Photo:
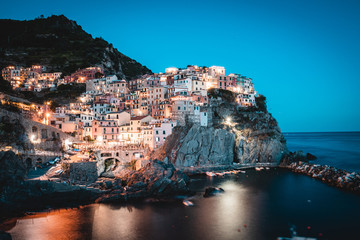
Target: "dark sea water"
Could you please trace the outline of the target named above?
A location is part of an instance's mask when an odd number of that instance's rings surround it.
[[[360,132],[331,132],[327,133],[283,133],[287,141],[288,150],[293,151],[302,150],[306,153],[307,152],[311,153],[317,156],[318,158],[315,162],[322,165],[328,165],[350,171],[360,171]]]
[[[190,200],[195,204],[191,207],[184,206],[181,199],[173,201],[157,203],[141,203],[129,205],[105,204],[95,204],[76,209],[65,209],[57,210],[46,213],[38,213],[30,217],[15,219],[8,225],[6,230],[11,234],[13,239],[123,239],[127,240],[144,239],[198,239],[202,240],[211,239],[275,239],[279,236],[290,236],[289,229],[290,224],[295,224],[300,235],[316,237],[320,239],[359,239],[360,219],[360,196],[331,187],[309,177],[292,173],[282,169],[274,169],[267,171],[257,172],[249,169],[246,174],[219,178],[199,177],[192,180],[191,187],[199,193]],[[290,150],[300,149],[317,155],[319,163],[332,165],[350,170],[358,170],[360,165],[360,155],[359,151],[360,133],[318,133],[294,134],[285,134]],[[205,186],[216,186],[221,187],[225,190],[224,194],[209,198],[202,197]]]

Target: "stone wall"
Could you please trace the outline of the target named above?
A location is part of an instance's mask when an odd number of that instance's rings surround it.
[[[91,183],[96,181],[98,177],[97,168],[97,163],[95,162],[78,162],[76,163],[70,163],[70,180],[73,182],[84,182]]]

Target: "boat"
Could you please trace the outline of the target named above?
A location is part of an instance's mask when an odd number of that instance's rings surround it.
[[[270,168],[268,167],[265,168],[266,170],[270,170]]]
[[[258,171],[264,170],[264,168],[262,167],[255,167],[255,170]]]
[[[216,174],[212,172],[206,172],[206,175],[212,177],[212,176],[216,176]]]
[[[194,206],[194,203],[188,200],[183,200],[183,204],[186,206]]]

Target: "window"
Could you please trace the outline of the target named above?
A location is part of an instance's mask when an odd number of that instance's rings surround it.
[[[158,135],[158,130],[156,130],[156,135]]]
[[[166,133],[165,129],[163,132],[164,136]]]

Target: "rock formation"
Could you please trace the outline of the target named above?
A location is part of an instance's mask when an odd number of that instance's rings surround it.
[[[342,189],[349,190],[355,192],[360,192],[360,174],[355,172],[351,173],[350,172],[325,165],[325,166],[299,161],[300,162],[294,162],[290,163],[282,162],[279,166],[291,170],[294,172],[304,174],[328,184],[332,186],[335,186]]]
[[[137,171],[132,170],[124,171],[120,178],[107,181],[103,185],[104,188],[110,190],[110,192],[100,197],[96,202],[104,202],[123,201],[139,199],[147,197],[165,197],[177,194],[184,194],[189,193],[189,187],[188,185],[190,180],[187,175],[186,175],[180,171],[176,170],[172,164],[167,164],[158,160],[153,160],[144,167]]]
[[[169,160],[178,167],[187,167],[194,166],[199,167],[221,165],[230,165],[234,162],[245,164],[255,165],[259,163],[269,163],[274,165],[278,165],[283,157],[288,151],[286,146],[286,142],[276,121],[267,110],[256,107],[240,108],[234,101],[233,93],[223,90],[218,92],[214,90],[209,94],[210,100],[210,106],[208,112],[212,113],[210,127],[201,127],[197,124],[190,126],[184,126],[175,128],[172,135],[167,138],[165,144],[154,152],[149,156],[153,159]]]
[[[12,185],[17,184],[22,182],[26,176],[27,172],[27,169],[23,161],[22,161],[16,156],[14,152],[10,151],[1,151],[0,154],[0,192],[4,189],[6,185]]]
[[[60,182],[34,180],[28,181],[24,180],[26,176],[26,168],[23,162],[12,152],[0,152],[0,210],[1,214],[0,219],[6,217],[13,216],[24,211],[33,210],[40,210],[49,207],[61,207],[76,206],[82,204],[87,204],[95,201],[99,202],[122,201],[141,199],[148,197],[166,197],[177,194],[184,194],[189,192],[189,179],[187,175],[175,169],[172,164],[167,164],[159,160],[152,161],[144,167],[138,171],[129,170],[123,171],[121,176],[114,179],[101,179],[87,187]],[[96,175],[95,163],[92,167],[92,172]]]
[[[177,153],[175,161],[176,166],[183,166],[188,167],[192,166],[215,165],[229,165],[233,163],[234,157],[234,153],[235,135],[232,133],[223,129],[218,129],[211,127],[209,128],[205,127],[201,127],[198,125],[194,125],[189,131],[185,137]]]

